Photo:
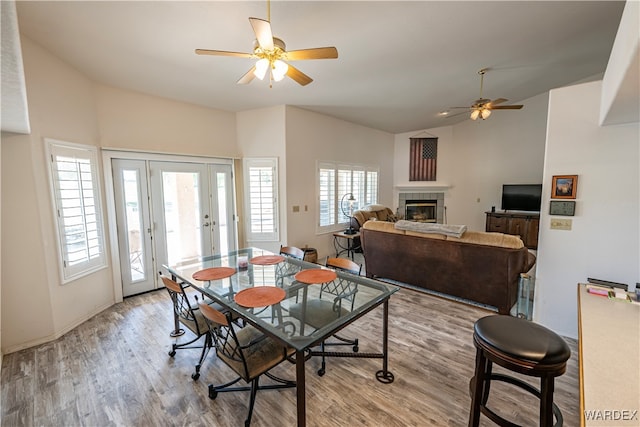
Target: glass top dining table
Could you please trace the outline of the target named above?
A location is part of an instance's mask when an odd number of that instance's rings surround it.
[[[393,382],[393,375],[388,369],[388,300],[399,288],[379,281],[345,272],[332,270],[320,265],[276,254],[257,248],[247,248],[225,254],[212,256],[176,264],[163,266],[171,275],[173,279],[183,282],[217,303],[237,314],[250,324],[272,337],[295,349],[298,427],[306,425],[305,416],[306,409],[305,392],[304,363],[310,356],[380,358],[383,363],[382,369],[376,372],[376,378],[383,383]],[[382,353],[334,353],[312,349],[352,322],[383,304]],[[341,280],[356,291],[352,310],[338,310],[333,319],[320,328],[312,327],[306,323],[303,316],[292,317],[288,308],[294,304],[304,307],[307,301],[320,298],[321,285]],[[333,297],[335,295],[323,295],[322,298]]]

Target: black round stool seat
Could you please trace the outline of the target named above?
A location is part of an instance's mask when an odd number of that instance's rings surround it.
[[[478,340],[504,354],[519,360],[545,365],[552,365],[564,363],[570,358],[571,352],[565,341],[554,332],[540,325],[524,319],[508,316],[488,316],[478,320],[474,326],[474,332]]]
[[[475,373],[470,383],[472,402],[468,426],[478,426],[480,414],[483,414],[500,426],[513,426],[516,425],[498,415],[487,407],[491,381],[502,381],[517,386],[534,395],[540,400],[540,427],[562,426],[563,421],[561,412],[553,402],[554,378],[565,373],[567,360],[572,356],[570,349],[564,340],[554,332],[531,321],[506,315],[492,315],[479,319],[474,326],[474,344],[477,348]],[[492,373],[493,362],[511,371],[526,375],[540,378],[541,385],[540,390],[517,378],[505,375]],[[556,424],[552,424],[555,416]]]

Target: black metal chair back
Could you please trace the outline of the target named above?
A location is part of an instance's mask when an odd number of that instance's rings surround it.
[[[205,319],[197,308],[192,306],[183,285],[165,276],[161,275],[162,281],[170,296],[172,302],[174,319],[176,329],[170,334],[175,337],[182,335],[185,330],[179,329],[179,325],[182,324],[193,333],[194,337],[188,341],[180,343],[176,342],[172,343],[172,347],[168,354],[172,357],[176,355],[176,350],[185,349],[202,348],[201,357],[195,367],[195,371],[192,375],[192,379],[196,380],[199,378],[201,366],[208,353],[211,343],[207,335],[208,329]],[[207,336],[203,345],[192,345],[204,336]]]
[[[215,347],[218,358],[239,375],[235,380],[219,385],[209,385],[209,397],[214,400],[219,392],[250,391],[249,413],[244,426],[250,426],[257,390],[296,387],[296,382],[282,379],[267,372],[285,360],[294,353],[294,349],[285,346],[279,342],[265,335],[253,326],[247,325],[237,330],[229,313],[225,314],[208,305],[201,303],[199,306],[208,326],[208,332]],[[278,383],[260,386],[259,379],[263,374]],[[230,387],[242,379],[252,385],[244,387]]]

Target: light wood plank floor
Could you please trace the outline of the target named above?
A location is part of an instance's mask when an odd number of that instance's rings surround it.
[[[207,383],[220,383],[232,377],[230,370],[211,353],[206,361],[199,382],[190,378],[199,350],[180,350],[173,359],[166,355],[172,340],[167,334],[172,328],[171,307],[167,292],[161,291],[131,297],[99,314],[56,341],[7,355],[3,359],[1,378],[1,425],[6,426],[155,426],[178,425],[238,426],[243,424],[247,409],[248,393],[222,393],[214,402],[207,397]],[[387,385],[376,382],[374,375],[381,365],[378,359],[329,359],[325,377],[316,376],[319,360],[307,362],[307,423],[311,426],[463,426],[467,424],[469,405],[468,382],[473,372],[475,352],[472,342],[473,321],[490,313],[481,309],[404,288],[390,299],[390,368],[397,380]],[[295,389],[259,392],[257,398],[252,426],[295,426]],[[537,425],[537,401],[528,394],[496,382],[489,401],[498,412],[525,426]],[[568,340],[573,353],[566,374],[556,380],[555,400],[563,411],[566,427],[579,426],[578,368],[576,341]],[[378,308],[343,331],[345,336],[357,335],[361,340],[360,351],[378,351],[382,308]],[[286,362],[273,372],[293,380],[296,367]],[[483,417],[481,426],[493,425]]]

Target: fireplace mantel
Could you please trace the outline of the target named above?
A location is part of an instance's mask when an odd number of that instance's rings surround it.
[[[408,192],[425,191],[429,192],[438,191],[444,191],[452,187],[449,184],[441,182],[433,181],[435,182],[411,182],[403,183],[395,185],[395,189],[400,192]]]

